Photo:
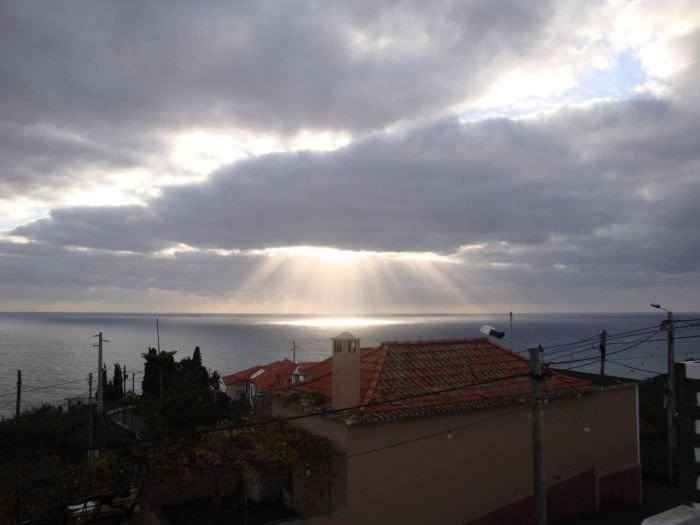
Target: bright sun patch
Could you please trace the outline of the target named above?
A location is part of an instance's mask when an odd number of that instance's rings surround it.
[[[464,290],[464,278],[469,269],[458,255],[441,255],[430,252],[384,252],[341,250],[329,247],[307,246],[271,248],[240,253],[245,256],[258,258],[259,263],[237,290],[232,300],[237,304],[245,303],[263,291],[268,300],[267,311],[283,313],[290,312],[312,314],[323,312],[334,319],[321,318],[318,326],[329,325],[358,326],[366,321],[353,320],[356,312],[378,313],[383,311],[402,312],[402,306],[427,297],[431,304],[437,304],[437,311],[446,311],[456,304],[462,305],[470,293]],[[298,322],[309,323],[308,319]]]
[[[397,324],[401,324],[401,321],[396,320],[362,317],[314,317],[316,318],[290,319],[275,321],[269,324],[281,325],[302,326],[325,328],[343,328],[366,327],[392,325]]]

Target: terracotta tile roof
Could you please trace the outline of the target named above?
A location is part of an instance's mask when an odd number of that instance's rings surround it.
[[[279,387],[285,385],[290,375],[294,372],[295,365],[290,359],[284,359],[260,366],[255,366],[227,376],[223,378],[224,384],[228,386],[242,383],[246,381],[252,381],[263,390],[275,387]]]
[[[361,368],[360,379],[361,405],[369,405],[330,416],[358,423],[367,423],[433,414],[460,411],[523,402],[529,399],[531,387],[528,360],[497,345],[484,338],[421,341],[385,342],[378,347],[362,349],[360,356]],[[329,409],[332,392],[332,362],[330,358],[313,367],[312,379],[293,385],[287,385],[277,390],[278,394],[291,399],[298,399],[298,394],[314,394],[317,400],[322,396],[328,402],[305,410]],[[548,396],[571,395],[580,391],[593,389],[592,381],[568,376],[561,372],[549,370],[543,393]]]

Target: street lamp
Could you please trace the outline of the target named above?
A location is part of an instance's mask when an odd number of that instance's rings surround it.
[[[499,331],[492,326],[484,325],[479,330],[486,335],[498,339],[502,339],[528,349],[530,357],[530,372],[532,388],[532,438],[533,474],[534,525],[546,525],[547,521],[546,512],[544,464],[543,457],[543,401],[541,391],[544,378],[541,370],[540,355],[543,350],[541,345],[529,347],[505,337],[505,332]]]
[[[667,360],[668,372],[667,395],[667,434],[668,456],[668,481],[673,484],[675,480],[676,463],[675,462],[677,445],[676,424],[676,389],[674,343],[674,329],[673,312],[656,303],[651,303],[650,306],[667,312],[667,319],[661,326],[667,330]]]

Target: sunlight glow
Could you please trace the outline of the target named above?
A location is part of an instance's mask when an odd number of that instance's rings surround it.
[[[430,252],[384,252],[341,250],[329,247],[307,246],[271,248],[240,253],[239,255],[258,259],[258,264],[237,288],[230,300],[237,305],[249,304],[256,296],[259,302],[250,308],[261,308],[260,301],[265,301],[266,312],[277,313],[324,314],[343,319],[339,325],[356,326],[345,321],[360,312],[364,314],[380,314],[388,311],[399,313],[408,305],[420,303],[421,311],[464,311],[464,303],[473,304],[473,299],[467,286],[469,271],[462,255],[441,255]],[[322,323],[334,323],[325,319]]]
[[[292,246],[288,247],[278,247],[252,251],[252,253],[274,257],[281,256],[313,259],[327,263],[342,264],[375,258],[400,261],[415,261],[449,263],[454,263],[458,262],[453,255],[442,255],[431,252],[379,252],[362,250],[358,251],[316,246]]]
[[[320,317],[318,318],[296,319],[290,319],[271,322],[267,324],[282,325],[301,326],[323,328],[331,328],[335,327],[340,329],[345,328],[383,326],[388,325],[403,324],[403,321],[394,319],[394,320],[363,317]]]
[[[294,135],[288,136],[256,133],[246,130],[232,128],[223,130],[211,130],[197,129],[181,132],[167,138],[170,152],[169,164],[172,172],[177,173],[176,180],[185,178],[203,180],[211,173],[218,169],[244,159],[272,153],[285,153],[303,151],[313,151],[324,152],[336,150],[349,144],[352,138],[349,133],[341,131],[302,129]],[[167,177],[173,178],[172,174]]]

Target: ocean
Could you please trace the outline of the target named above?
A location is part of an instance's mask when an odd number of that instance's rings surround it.
[[[647,313],[612,314],[514,314],[512,333],[508,314],[461,315],[381,315],[358,318],[329,318],[289,315],[33,313],[0,313],[0,418],[14,414],[17,370],[22,370],[22,407],[26,408],[43,402],[62,403],[65,398],[87,394],[89,373],[97,370],[97,334],[101,331],[106,340],[103,357],[111,378],[114,362],[127,368],[129,389],[132,383],[139,392],[143,361],[141,354],[158,345],[156,323],[158,318],[160,346],[162,350],[177,351],[176,360],[191,355],[196,345],[201,348],[204,365],[223,376],[254,365],[292,357],[292,343],[296,345],[297,360],[316,361],[330,356],[330,338],[348,330],[362,339],[362,346],[372,346],[384,341],[479,337],[481,325],[492,325],[522,345],[541,344],[545,348],[544,361],[553,363],[558,367],[598,372],[600,363],[587,359],[599,356],[597,336],[605,329],[608,333],[606,373],[640,379],[666,370],[666,331],[656,331],[666,316],[665,312],[652,311]],[[698,313],[676,314],[676,361],[700,356]],[[500,343],[507,348],[512,344],[504,340]],[[513,351],[523,350],[516,344]]]

